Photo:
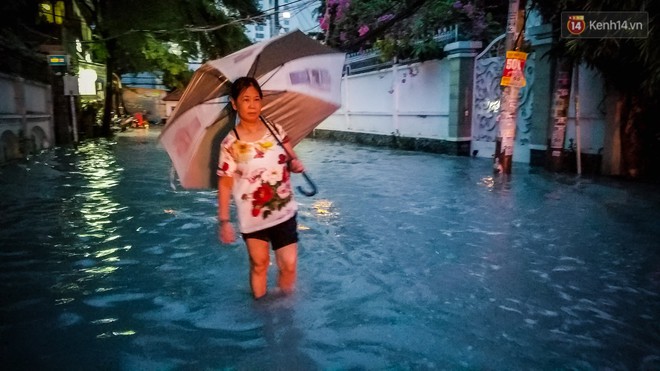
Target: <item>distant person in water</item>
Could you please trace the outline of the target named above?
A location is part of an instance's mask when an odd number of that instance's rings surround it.
[[[279,271],[278,286],[285,293],[291,293],[294,289],[296,278],[297,254],[297,205],[294,199],[290,179],[290,172],[300,173],[304,171],[303,165],[294,152],[288,137],[281,126],[268,123],[260,119],[263,94],[257,80],[247,77],[241,77],[232,84],[230,95],[231,104],[238,116],[238,125],[222,140],[218,171],[218,204],[219,238],[222,243],[231,243],[235,241],[235,233],[230,216],[230,201],[233,196],[236,207],[239,230],[246,244],[250,261],[250,284],[255,300],[267,294],[267,275],[270,262],[270,246],[273,250]]]

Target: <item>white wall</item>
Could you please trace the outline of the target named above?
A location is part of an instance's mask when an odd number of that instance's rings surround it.
[[[568,146],[570,138],[573,138],[576,144],[577,135],[575,123],[575,95],[577,92],[578,102],[578,119],[580,135],[581,153],[597,154],[604,145],[606,119],[605,114],[606,110],[605,101],[605,86],[603,80],[598,72],[583,65],[579,67],[578,77],[579,81],[573,76],[566,134],[565,146]]]
[[[398,132],[401,136],[437,139],[448,139],[448,127],[449,93],[447,89],[449,85],[449,69],[446,60],[436,60],[408,65],[395,65],[388,69],[356,75],[343,76],[342,85],[342,108],[317,127],[321,129],[389,135]]]
[[[426,138],[452,141],[448,134],[448,114],[450,73],[447,60],[443,59],[408,65],[398,65],[378,71],[346,76],[342,80],[342,107],[317,127],[320,129],[386,135],[397,133],[403,137]],[[579,116],[581,153],[596,154],[604,146],[606,117],[603,99],[605,92],[603,81],[597,72],[581,65],[579,75]],[[530,144],[520,144],[530,135],[523,130],[529,123],[524,117],[523,112],[519,112],[516,148],[514,155],[514,162],[530,163]],[[472,149],[479,149],[478,157],[492,157],[496,142],[492,141],[472,141]],[[565,146],[569,144],[569,138],[576,138],[574,100],[571,96]],[[534,99],[531,94],[529,105],[524,108],[531,111],[526,113],[533,115]],[[528,85],[533,84],[534,73],[530,73]],[[575,92],[575,82],[571,93]]]
[[[0,162],[22,155],[14,143],[4,141],[9,141],[13,142],[22,137],[28,139],[33,147],[25,150],[39,150],[43,148],[48,148],[54,144],[54,124],[52,114],[52,101],[50,85],[31,81],[10,75],[0,74],[0,153],[1,151]]]

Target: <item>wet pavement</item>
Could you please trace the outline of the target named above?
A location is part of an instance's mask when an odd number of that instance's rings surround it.
[[[169,159],[157,142],[157,128],[123,133],[111,141],[99,140],[82,143],[78,148],[59,148],[0,169],[0,272],[1,298],[0,360],[18,370],[249,370],[272,369],[301,370],[660,370],[660,194],[657,186],[609,179],[550,174],[515,163],[512,177],[493,176],[490,160],[401,151],[309,139],[296,147],[320,193],[309,199],[298,194],[300,234],[298,290],[291,298],[272,295],[259,302],[252,301],[247,280],[248,259],[242,243],[224,247],[216,241],[216,198],[214,191],[187,191],[171,185]],[[294,176],[294,185],[304,185],[300,176]],[[276,272],[271,270],[271,286]]]

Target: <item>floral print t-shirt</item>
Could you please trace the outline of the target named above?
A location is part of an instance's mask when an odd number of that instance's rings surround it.
[[[259,140],[254,142],[243,141],[237,138],[234,131],[230,131],[221,144],[220,158],[217,172],[218,176],[226,176],[233,177],[233,198],[236,204],[240,233],[250,233],[272,227],[289,219],[295,215],[297,208],[291,189],[290,174],[287,163],[288,157],[285,151],[269,131]],[[286,142],[288,138],[280,125],[275,125],[274,131],[280,138],[281,142]]]

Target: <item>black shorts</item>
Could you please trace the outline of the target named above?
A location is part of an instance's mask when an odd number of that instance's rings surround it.
[[[273,250],[277,250],[288,245],[298,242],[297,225],[296,214],[288,220],[274,226],[265,229],[250,233],[243,233],[242,236],[244,240],[251,239],[257,239],[271,243]]]

